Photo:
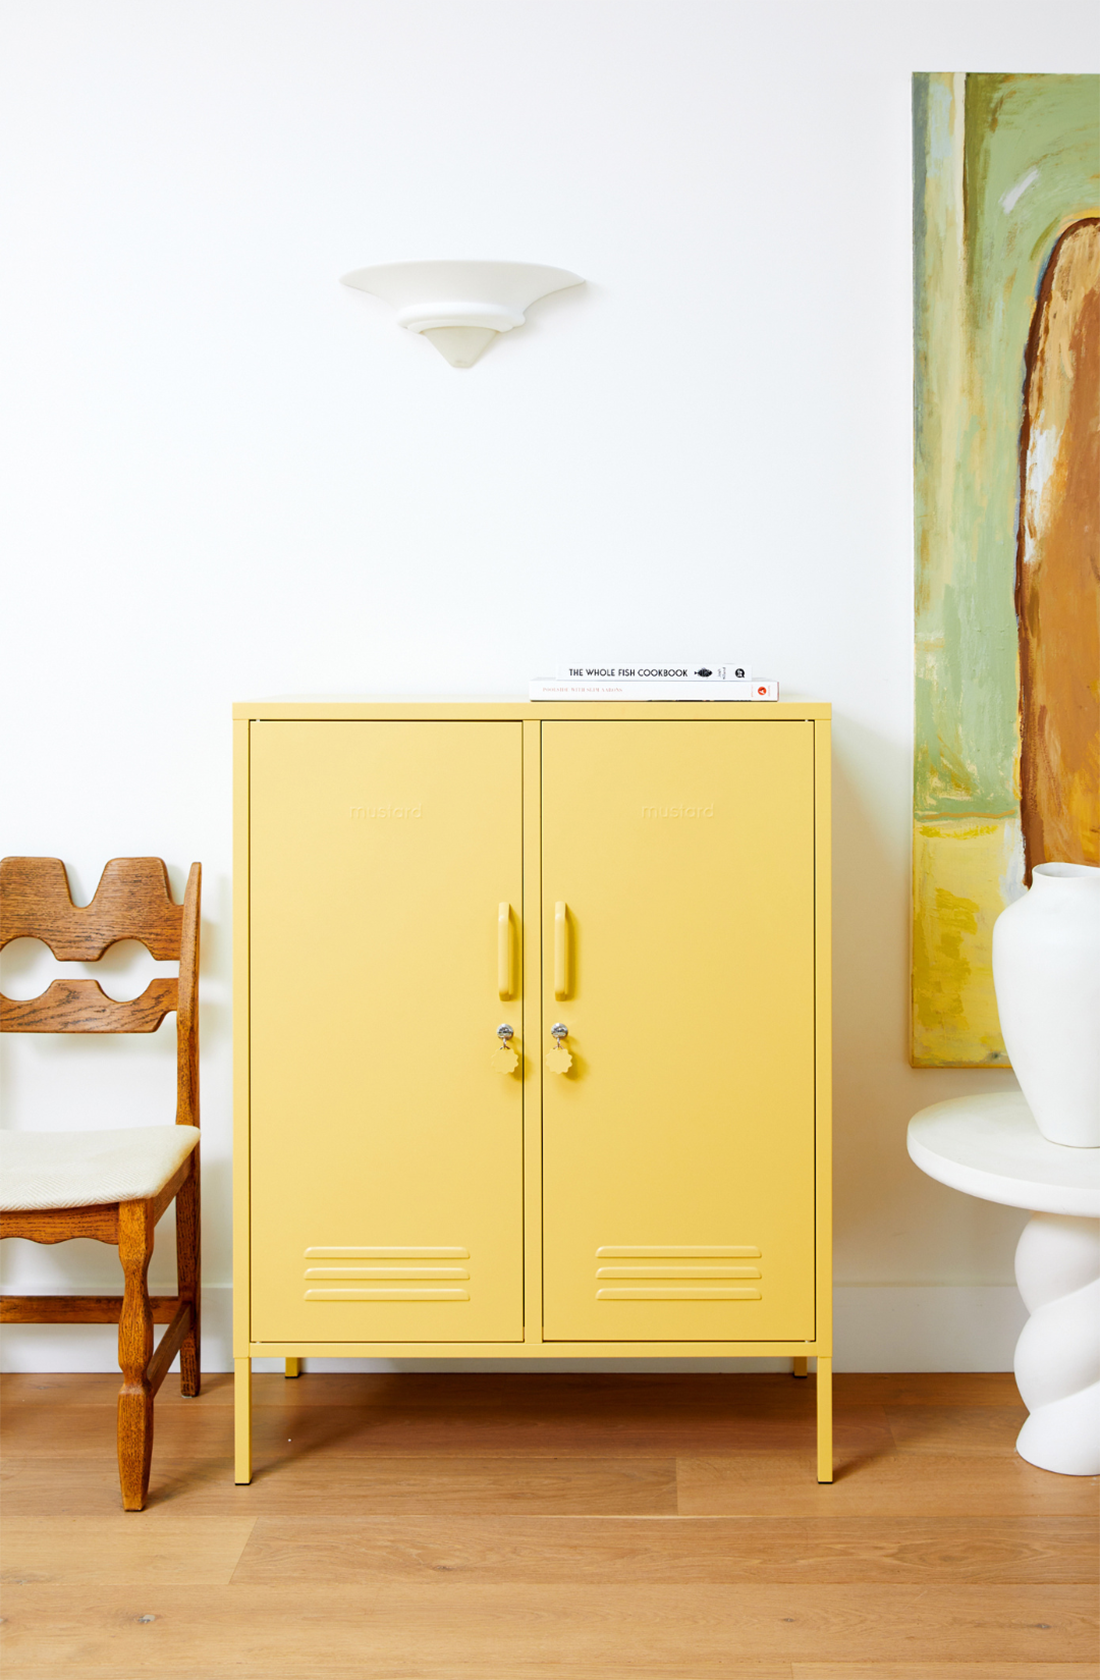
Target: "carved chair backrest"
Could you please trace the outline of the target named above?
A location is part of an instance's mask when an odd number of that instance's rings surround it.
[[[132,1033],[156,1031],[168,1012],[177,1012],[177,1123],[198,1125],[198,978],[201,865],[192,864],[182,905],[172,901],[166,866],[160,858],[119,858],[108,861],[91,903],[79,908],[73,902],[63,861],[54,858],[10,857],[0,860],[0,948],[21,937],[44,941],[58,961],[97,962],[109,947],[122,940],[139,940],[156,960],[179,961],[178,977],[156,977],[139,997],[123,1002],[108,998],[95,979],[57,979],[37,998],[16,1001],[0,995],[0,1032]]]

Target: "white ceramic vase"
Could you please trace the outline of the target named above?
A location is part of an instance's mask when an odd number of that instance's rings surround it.
[[[993,930],[993,975],[1002,1032],[1013,1070],[1041,1133],[1052,1143],[1087,1148],[1100,1147],[1100,867],[1050,862],[1034,868],[1031,890],[1000,914]]]

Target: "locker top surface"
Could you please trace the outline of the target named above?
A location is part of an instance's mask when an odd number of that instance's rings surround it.
[[[285,697],[266,700],[238,702],[233,705],[233,719],[249,721],[332,721],[442,719],[461,721],[566,721],[570,720],[671,721],[742,721],[758,723],[831,719],[831,704],[817,701],[662,701],[608,702],[540,701],[431,697],[349,698]]]

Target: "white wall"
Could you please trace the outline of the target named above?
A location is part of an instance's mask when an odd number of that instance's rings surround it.
[[[179,889],[192,858],[204,861],[204,1195],[211,1366],[224,1360],[230,1224],[230,701],[265,694],[517,694],[576,650],[740,654],[794,697],[831,698],[836,712],[837,1263],[843,1365],[1008,1365],[1012,1342],[1011,1254],[1022,1218],[930,1184],[906,1160],[905,1123],[926,1102],[1004,1085],[1007,1074],[910,1070],[906,1057],[911,670],[910,73],[916,69],[1083,71],[1098,67],[1094,6],[962,0],[944,4],[705,0],[6,0],[0,41],[5,461],[4,851],[63,856],[84,899],[109,855],[160,853]],[[338,285],[341,273],[372,261],[435,256],[509,256],[574,268],[590,285],[547,302],[467,373],[394,325],[388,307]],[[151,1040],[6,1040],[5,1124],[24,1127],[142,1121],[171,1086],[171,1028]],[[89,1243],[49,1250],[7,1243],[9,1288],[115,1284],[114,1252]],[[112,1364],[112,1331],[27,1328],[9,1334],[8,1364],[39,1369]],[[10,983],[36,992],[51,963]]]

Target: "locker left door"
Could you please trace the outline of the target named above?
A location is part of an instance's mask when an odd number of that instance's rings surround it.
[[[255,721],[250,743],[251,1283],[253,1341],[445,1341],[522,1340],[522,1078],[492,1067],[498,1025],[508,1023],[522,1048],[521,954],[522,832],[522,726],[516,722],[383,721]],[[508,906],[507,951],[500,938],[501,905]]]

